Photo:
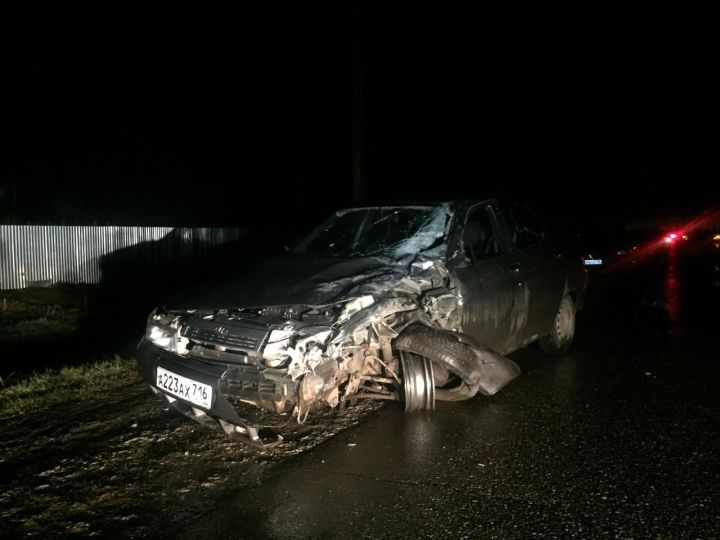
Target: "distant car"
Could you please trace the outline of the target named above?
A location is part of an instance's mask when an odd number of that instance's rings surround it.
[[[506,206],[494,199],[423,205],[383,206],[339,210],[307,237],[287,256],[232,271],[233,278],[188,292],[176,301],[155,309],[148,318],[146,332],[136,351],[140,372],[152,389],[176,408],[196,420],[221,427],[229,435],[254,445],[264,444],[260,426],[240,417],[233,404],[242,400],[278,413],[290,413],[301,422],[314,410],[358,399],[396,400],[404,403],[405,410],[433,409],[437,400],[465,400],[478,394],[493,395],[521,372],[516,364],[503,356],[536,340],[547,353],[564,353],[573,341],[576,313],[583,301],[586,286],[585,275],[577,261],[562,253],[535,217],[521,206]]]
[[[624,259],[643,242],[637,232],[633,234],[621,226],[597,225],[595,226],[587,226],[576,231],[571,241],[575,255],[579,256],[582,263],[589,271],[597,270],[616,263]]]

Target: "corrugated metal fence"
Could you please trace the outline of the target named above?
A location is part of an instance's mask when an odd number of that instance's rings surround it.
[[[129,264],[139,267],[169,262],[186,263],[200,256],[213,246],[238,239],[242,232],[238,229],[150,227],[96,226],[58,226],[0,225],[0,290],[49,285],[55,283],[101,283],[104,274],[113,264],[113,259],[119,259],[121,254],[124,266]]]

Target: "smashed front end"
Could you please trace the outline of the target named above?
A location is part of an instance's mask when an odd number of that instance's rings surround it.
[[[336,407],[358,399],[394,400],[404,402],[406,410],[433,409],[436,400],[468,399],[478,392],[491,396],[520,372],[513,362],[466,339],[461,333],[463,300],[441,259],[418,252],[407,254],[395,245],[397,257],[374,270],[319,285],[342,299],[331,303],[278,305],[232,309],[157,310],[149,316],[146,334],[138,348],[138,362],[141,373],[152,389],[176,408],[196,420],[221,427],[226,434],[260,447],[266,443],[262,427],[237,416],[237,402],[249,403],[281,414],[292,415],[300,424],[319,407]]]

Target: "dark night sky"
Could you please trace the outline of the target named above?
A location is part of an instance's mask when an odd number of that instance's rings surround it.
[[[696,211],[720,199],[718,176],[718,38],[710,8],[652,3],[642,8],[599,3],[594,6],[518,8],[507,3],[470,5],[365,2],[354,8],[331,8],[319,3],[277,3],[220,11],[199,4],[59,3],[49,8],[20,1],[3,3],[0,14],[4,97],[0,206],[4,221],[201,224],[249,225],[254,223],[320,219],[330,208],[352,203],[351,122],[351,70],[354,58],[362,76],[366,190],[370,199],[451,197],[495,193],[542,201],[553,208],[601,218],[674,215]]]

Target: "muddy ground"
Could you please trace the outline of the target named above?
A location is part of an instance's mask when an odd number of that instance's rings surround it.
[[[274,417],[275,421],[288,424],[277,429],[286,438],[279,447],[271,450],[260,450],[236,442],[171,410],[146,387],[135,373],[133,361],[126,361],[106,394],[88,398],[78,395],[66,402],[33,412],[2,419],[0,426],[0,535],[6,537],[29,536],[44,538],[56,536],[122,536],[132,538],[170,536],[214,509],[219,501],[242,488],[259,484],[270,468],[290,457],[309,450],[378,409],[378,403],[362,403],[340,414],[334,411],[310,417],[303,426],[288,417]]]

